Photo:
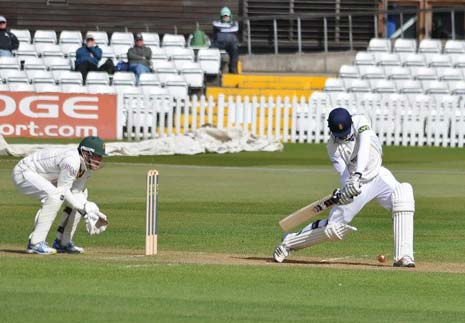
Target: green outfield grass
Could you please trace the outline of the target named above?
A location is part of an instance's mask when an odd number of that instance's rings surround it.
[[[96,201],[109,217],[109,230],[98,237],[88,237],[82,224],[74,240],[88,249],[86,255],[41,257],[22,254],[39,202],[19,195],[11,183],[10,174],[17,158],[0,159],[0,307],[0,322],[113,321],[118,322],[231,322],[289,321],[316,322],[465,322],[465,263],[464,259],[465,241],[465,161],[463,149],[385,147],[385,164],[400,181],[409,181],[414,187],[416,200],[415,231],[415,253],[418,269],[410,270],[388,268],[392,255],[392,234],[390,214],[375,203],[369,204],[351,223],[360,230],[342,242],[325,244],[296,253],[297,264],[275,265],[269,262],[270,254],[282,235],[277,223],[283,216],[328,193],[338,185],[338,179],[331,168],[323,145],[286,145],[283,153],[245,153],[225,155],[169,156],[128,158],[118,157],[108,158],[105,165],[89,183],[89,198]],[[145,172],[153,167],[160,171],[160,257],[143,257],[145,216]],[[389,264],[376,265],[376,255],[387,254]],[[325,266],[318,263],[322,258],[333,264]],[[54,240],[51,232],[49,242]]]

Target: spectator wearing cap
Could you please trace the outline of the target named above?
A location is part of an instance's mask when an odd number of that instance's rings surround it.
[[[237,73],[237,69],[238,55],[239,53],[238,48],[237,33],[239,29],[238,22],[234,20],[231,12],[228,7],[223,7],[220,13],[220,20],[213,21],[213,29],[214,33],[213,42],[213,47],[224,50],[228,53],[229,57],[229,73]]]
[[[144,43],[142,34],[138,33],[135,36],[135,45],[129,49],[127,54],[129,66],[129,70],[135,73],[136,79],[138,81],[141,74],[144,73],[151,73],[151,64],[152,52],[150,48],[145,46]]]
[[[93,35],[89,33],[86,38],[85,42],[76,52],[75,70],[81,72],[83,78],[84,84],[89,71],[104,71],[110,74],[113,74],[115,67],[113,62],[111,59],[107,59],[104,64],[99,67],[99,63],[102,57],[102,51],[97,45]]]
[[[8,30],[7,29],[7,21],[5,17],[1,16],[0,17],[0,57],[3,56],[13,56],[12,50],[16,50],[19,46],[19,42],[16,36]]]

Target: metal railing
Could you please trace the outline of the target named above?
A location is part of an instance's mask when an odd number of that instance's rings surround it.
[[[424,15],[436,13],[449,13],[451,24],[451,38],[456,39],[457,35],[455,25],[456,17],[456,13],[460,11],[465,13],[465,8],[459,7],[440,7],[442,8],[415,9],[375,10],[371,11],[343,13],[293,14],[289,14],[266,16],[242,17],[236,20],[242,25],[242,39],[241,46],[246,47],[248,54],[252,54],[255,44],[259,43],[259,39],[254,39],[252,22],[267,22],[273,27],[269,34],[273,35],[269,44],[276,55],[280,52],[280,44],[279,31],[280,33],[279,25],[280,21],[285,21],[288,25],[297,26],[292,32],[296,37],[289,37],[286,41],[286,47],[292,47],[297,48],[297,53],[302,53],[306,44],[312,43],[314,47],[322,48],[327,53],[331,45],[338,45],[338,48],[345,48],[351,50],[357,47],[366,47],[366,42],[357,41],[356,34],[353,23],[354,19],[359,19],[363,17],[372,17],[373,21],[373,30],[370,32],[374,38],[380,35],[378,28],[380,16],[384,21],[384,29],[382,34],[386,37],[388,33],[388,29],[387,25],[388,17],[397,16],[399,17],[401,27],[407,24],[411,19],[405,22],[405,16],[413,15],[417,18],[422,14]],[[127,21],[122,25],[116,25],[112,23],[107,23],[96,25],[97,30],[107,28],[119,29],[127,31],[132,30],[158,31],[157,24],[151,23],[142,23],[139,21]],[[310,41],[304,41],[302,24],[309,21],[316,22],[322,31],[322,39],[318,39]],[[346,32],[337,27],[330,31],[328,20],[335,20],[340,24],[346,21]],[[425,38],[429,38],[431,28],[430,19],[425,19],[424,29],[420,31]],[[195,26],[210,24],[213,18],[210,20],[204,19],[196,21]],[[173,24],[173,31],[176,35],[178,31],[178,26]],[[403,38],[405,30],[401,28],[399,37]],[[330,32],[333,32],[335,38],[330,40]]]

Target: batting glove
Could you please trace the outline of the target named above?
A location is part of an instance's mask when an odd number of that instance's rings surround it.
[[[362,175],[361,173],[355,172],[348,178],[344,187],[341,191],[342,194],[347,196],[348,197],[353,197],[358,196],[361,192],[361,186],[360,179]]]

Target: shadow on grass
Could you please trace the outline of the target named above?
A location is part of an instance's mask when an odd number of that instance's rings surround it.
[[[357,266],[382,267],[386,267],[387,265],[362,262],[340,261],[327,261],[305,260],[294,260],[286,260],[284,264],[289,264],[312,265],[330,265],[328,266],[335,265],[342,265]],[[236,257],[239,259],[254,261],[260,261],[266,263],[275,263],[272,258],[262,257]]]
[[[21,254],[28,254],[25,250],[17,249],[0,249],[0,253],[4,253]]]

